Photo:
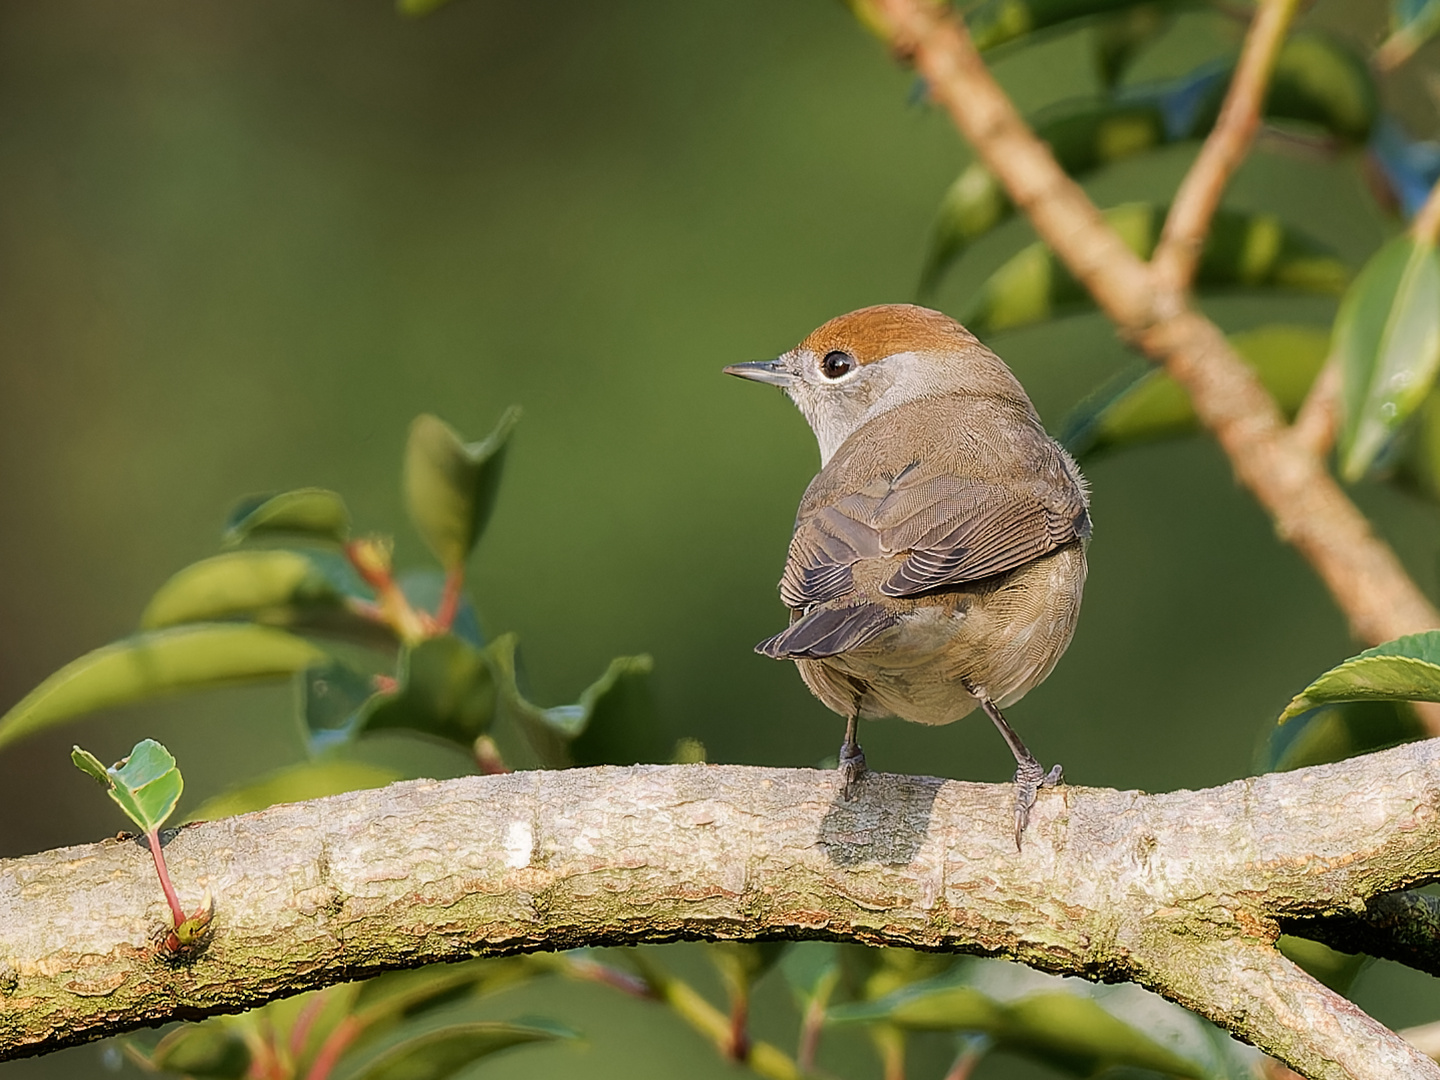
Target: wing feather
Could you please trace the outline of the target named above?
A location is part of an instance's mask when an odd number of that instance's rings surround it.
[[[1072,464],[1036,423],[1025,451],[1027,466],[1004,470],[998,479],[965,475],[929,461],[907,461],[886,469],[880,459],[860,477],[860,489],[839,496],[829,467],[818,476],[801,508],[780,588],[785,604],[799,611],[842,599],[854,590],[854,565],[868,559],[895,560],[896,568],[880,586],[882,595],[905,597],[1005,573],[1090,533],[1086,498]]]

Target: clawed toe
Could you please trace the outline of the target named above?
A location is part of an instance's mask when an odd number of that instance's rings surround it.
[[[839,770],[842,782],[842,796],[845,801],[851,801],[854,796],[854,790],[867,771],[866,760],[859,744],[845,743],[841,748],[839,758]]]
[[[1015,818],[1015,838],[1017,851],[1021,850],[1023,833],[1028,823],[1031,809],[1041,788],[1053,787],[1061,782],[1063,775],[1062,767],[1057,763],[1048,773],[1043,771],[1038,761],[1032,760],[1019,763],[1014,778],[1016,789]]]

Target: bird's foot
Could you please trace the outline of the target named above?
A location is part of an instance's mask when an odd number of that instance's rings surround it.
[[[842,782],[842,796],[845,801],[852,801],[855,788],[867,770],[866,760],[862,749],[857,743],[846,742],[841,747],[839,757],[839,770]]]
[[[1033,759],[1019,763],[1014,779],[1016,789],[1015,816],[1015,836],[1017,851],[1021,850],[1022,835],[1028,823],[1031,809],[1041,788],[1053,787],[1060,783],[1063,775],[1061,766],[1057,764],[1046,774],[1039,762]]]

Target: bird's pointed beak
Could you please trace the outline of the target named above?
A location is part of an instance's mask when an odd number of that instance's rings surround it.
[[[723,368],[724,373],[750,380],[788,388],[794,378],[781,359],[774,359],[737,363]]]

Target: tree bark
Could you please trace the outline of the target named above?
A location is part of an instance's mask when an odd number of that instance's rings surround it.
[[[1440,879],[1440,743],[1427,741],[1336,764],[1163,795],[1064,786],[1041,793],[1021,853],[1014,851],[1012,787],[879,774],[866,777],[855,802],[841,800],[833,773],[709,765],[612,767],[408,782],[186,827],[170,835],[165,852],[183,902],[193,904],[207,886],[215,896],[215,919],[204,950],[187,960],[165,959],[153,944],[168,911],[142,843],[119,839],[0,862],[0,1058],[30,1055],[148,1025],[253,1007],[277,997],[389,970],[480,955],[680,939],[824,938],[1001,956],[1057,973],[1143,982],[1315,1078],[1436,1077],[1440,1068],[1278,956],[1279,921],[1362,911],[1375,895]]]

